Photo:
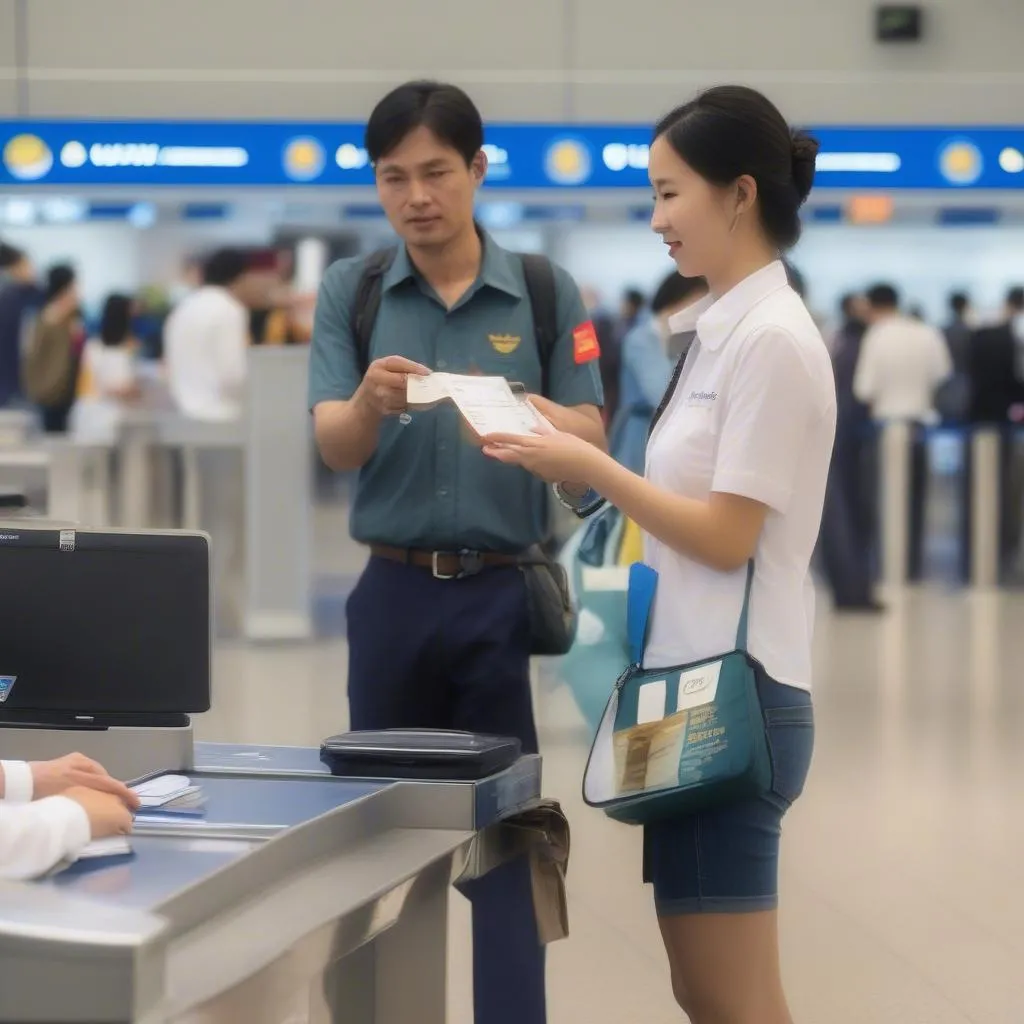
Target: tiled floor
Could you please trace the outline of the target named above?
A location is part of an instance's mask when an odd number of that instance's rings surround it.
[[[879,619],[837,618],[823,611],[817,635],[818,743],[809,788],[786,822],[782,890],[785,972],[796,1024],[1022,1024],[1024,1020],[1024,780],[1024,595],[973,595],[927,587],[893,601],[891,613]],[[561,800],[573,825],[573,855],[569,879],[572,937],[550,950],[549,988],[552,1024],[668,1024],[682,1019],[673,1002],[648,892],[639,884],[639,832],[611,823],[582,805],[578,787],[589,738],[567,688],[543,677],[536,685],[547,793]],[[197,723],[201,739],[309,744],[346,726],[344,641],[306,647],[224,647],[218,655],[214,710]],[[461,898],[453,895],[451,1022],[470,1024],[468,912]],[[348,545],[329,544],[328,572],[357,570],[360,556]]]

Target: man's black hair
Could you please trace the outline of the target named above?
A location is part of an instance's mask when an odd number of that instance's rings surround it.
[[[18,264],[24,257],[24,253],[17,248],[4,243],[0,243],[0,270],[6,270]]]
[[[899,293],[895,287],[886,283],[880,283],[871,287],[866,293],[866,297],[869,304],[873,309],[882,310],[897,309],[899,305]]]
[[[691,297],[695,302],[707,292],[707,283],[703,277],[685,277],[676,272],[672,272],[660,283],[651,300],[651,310],[656,315],[671,307],[681,304]]]
[[[215,251],[203,264],[203,279],[205,284],[212,286],[229,287],[245,274],[249,268],[249,258],[242,250],[230,248],[226,248]]]
[[[966,313],[970,304],[969,296],[964,292],[953,292],[949,298],[949,307],[954,316],[961,319]]]
[[[642,309],[645,304],[646,300],[644,293],[637,288],[626,288],[623,294],[623,300],[631,306],[638,310]]]
[[[468,167],[482,148],[484,140],[483,123],[478,109],[466,93],[454,85],[430,81],[415,81],[403,84],[384,97],[373,110],[365,131],[365,147],[373,165],[395,150],[410,133],[421,127],[429,129],[439,141],[457,151]]]

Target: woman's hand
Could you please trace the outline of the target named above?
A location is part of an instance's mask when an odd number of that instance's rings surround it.
[[[548,482],[557,483],[568,480],[589,483],[592,468],[600,459],[609,458],[593,445],[573,435],[553,430],[542,435],[521,436],[513,435],[491,435],[484,439],[483,454],[502,462],[520,466],[536,476]]]

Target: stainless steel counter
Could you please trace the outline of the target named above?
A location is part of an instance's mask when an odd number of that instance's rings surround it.
[[[540,759],[528,757],[504,774],[476,783],[339,780],[326,774],[314,749],[198,744],[190,777],[203,786],[208,800],[203,817],[158,821],[138,819],[132,858],[75,865],[56,876],[33,884],[0,884],[0,1021],[168,1024],[344,1022],[354,1024],[444,1024],[448,886],[464,869],[481,834],[499,839],[498,822],[540,796]]]

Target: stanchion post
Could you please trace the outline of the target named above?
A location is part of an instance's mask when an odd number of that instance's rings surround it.
[[[971,528],[969,541],[971,546],[971,586],[975,588],[990,588],[998,585],[999,565],[999,511],[1001,498],[1000,459],[1000,432],[994,428],[979,428],[974,431],[970,441],[972,448],[972,475],[970,491],[971,511]]]
[[[912,429],[910,422],[891,421],[884,424],[881,433],[881,458],[882,576],[884,584],[889,587],[901,587],[907,582],[909,546],[910,468]]]

